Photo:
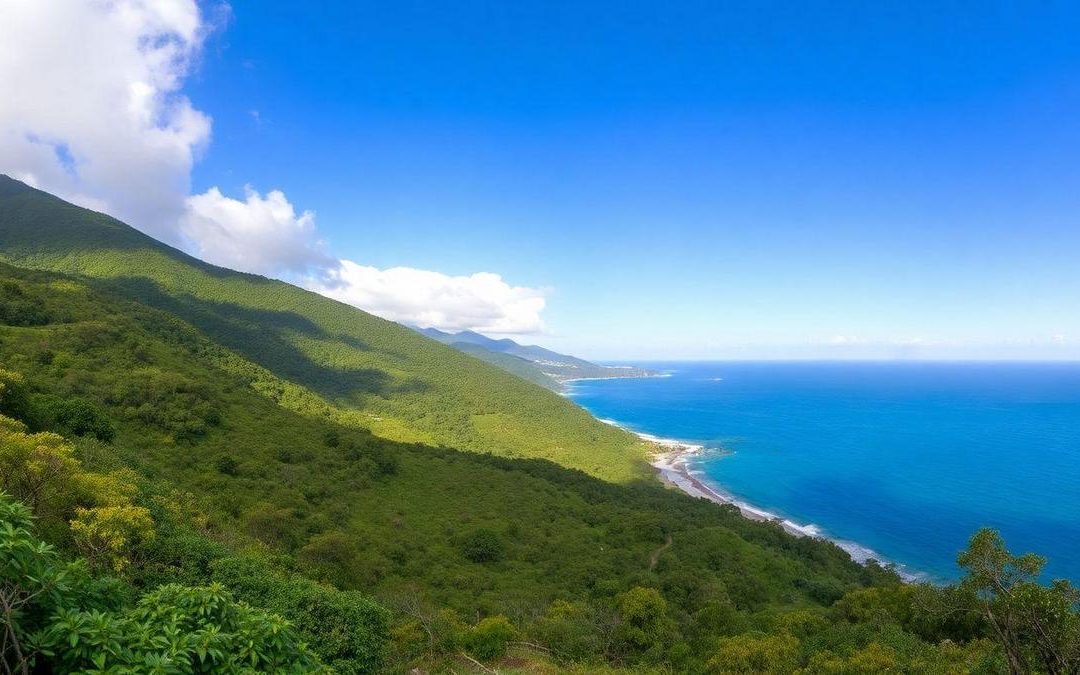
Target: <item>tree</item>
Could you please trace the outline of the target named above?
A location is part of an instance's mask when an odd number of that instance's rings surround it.
[[[47,618],[70,598],[72,577],[79,571],[61,563],[52,547],[32,536],[30,529],[32,516],[30,509],[0,493],[0,629],[3,633],[0,639],[0,662],[8,673],[28,673],[35,660],[36,651],[31,642],[31,636],[45,625]]]
[[[25,380],[21,374],[0,368],[0,413],[19,419],[24,419],[29,413],[29,400]]]
[[[667,602],[657,589],[638,586],[616,597],[616,603],[620,622],[619,635],[624,646],[631,654],[642,654],[650,651],[658,659],[661,655],[657,652],[670,642],[675,631],[675,624],[668,614]]]
[[[130,553],[136,547],[142,546],[154,538],[154,525],[148,510],[143,507],[127,505],[92,508],[77,507],[75,518],[70,522],[73,539],[77,547],[95,569],[102,570],[107,569],[117,573],[123,572],[130,562]]]
[[[508,643],[516,637],[517,631],[507,617],[500,615],[485,618],[468,631],[464,640],[466,650],[475,657],[483,661],[488,661],[500,658],[506,654]]]
[[[977,612],[984,618],[1005,653],[1010,672],[1016,674],[1040,670],[1052,674],[1076,672],[1080,665],[1080,592],[1067,581],[1058,580],[1046,587],[1037,582],[1046,561],[1036,554],[1012,555],[998,532],[984,528],[974,535],[967,550],[959,555],[958,564],[968,572],[960,584],[961,601],[956,610]]]
[[[502,541],[496,533],[490,530],[481,528],[467,535],[462,544],[462,551],[466,558],[477,563],[495,562],[502,559],[504,555],[504,549]]]
[[[61,436],[51,433],[28,434],[25,424],[0,415],[0,488],[31,508],[37,516],[45,518],[63,515],[70,510],[72,502],[76,499],[74,485],[75,477],[81,470],[72,448]]]
[[[711,673],[789,673],[795,671],[798,665],[799,641],[793,636],[784,633],[775,635],[760,635],[744,634],[724,639],[719,642],[714,656],[707,662],[707,670]]]
[[[309,642],[322,661],[342,675],[378,672],[383,665],[389,640],[389,612],[357,591],[343,591],[317,583],[309,579],[277,570],[267,560],[250,555],[219,559],[212,563],[214,579],[221,582],[240,598],[252,604],[289,617],[294,623],[298,634]]]
[[[273,672],[294,673],[323,672],[323,668],[284,619],[237,601],[223,586],[187,587],[176,584],[164,585],[142,597],[134,606],[123,608],[116,602],[126,594],[115,579],[92,577],[84,561],[67,562],[31,532],[31,510],[0,493],[0,663],[6,673],[53,672]]]

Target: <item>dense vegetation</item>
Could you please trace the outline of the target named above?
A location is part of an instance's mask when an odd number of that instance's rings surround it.
[[[96,286],[178,317],[243,360],[248,375],[282,406],[308,416],[319,415],[390,438],[518,457],[541,457],[609,480],[628,481],[648,476],[642,444],[629,433],[598,423],[584,411],[563,398],[398,325],[285,283],[208,265],[168,247],[107,216],[79,208],[0,175],[0,259],[23,267],[52,270],[94,279]]]
[[[67,269],[67,275],[0,264],[0,599],[3,665],[73,670],[185,672],[330,668],[347,673],[428,669],[461,672],[496,663],[500,671],[775,672],[1075,672],[1080,655],[1075,591],[1068,584],[1038,585],[1039,559],[1010,556],[992,533],[979,533],[962,560],[970,576],[955,589],[907,585],[878,565],[858,566],[830,543],[790,536],[775,525],[745,521],[734,509],[687,497],[637,473],[638,448],[558,397],[385,322],[279,284],[211,268],[132,235],[121,224],[22,189],[18,208],[6,212],[0,188],[0,243],[6,258]],[[503,394],[522,409],[498,408],[507,430],[473,423],[454,428]],[[381,392],[359,395],[365,375],[350,358],[396,372]],[[437,446],[425,434],[441,420],[463,447]],[[174,282],[142,280],[139,266],[171,265]],[[563,425],[557,447],[541,439],[498,445]],[[57,210],[74,221],[63,228],[27,214]],[[372,410],[393,411],[400,426],[379,425]]]

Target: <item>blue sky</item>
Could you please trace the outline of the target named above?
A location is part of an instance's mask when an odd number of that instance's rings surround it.
[[[213,125],[189,171],[194,194],[217,187],[227,196],[281,189],[297,213],[310,209],[324,253],[380,269],[402,266],[454,276],[488,272],[544,295],[543,332],[526,339],[597,358],[1080,358],[1080,7],[1072,3],[466,2],[309,3],[233,0],[228,10],[203,4],[203,23],[217,23],[184,80],[181,92]]]

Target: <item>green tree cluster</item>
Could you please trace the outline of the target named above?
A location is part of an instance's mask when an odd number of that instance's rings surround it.
[[[54,672],[164,673],[259,672],[306,673],[325,670],[284,619],[236,601],[222,586],[188,587],[170,583],[145,594],[130,606],[122,606],[115,598],[124,596],[119,580],[92,576],[85,561],[64,562],[52,547],[33,535],[31,510],[0,493],[0,659],[7,673]]]

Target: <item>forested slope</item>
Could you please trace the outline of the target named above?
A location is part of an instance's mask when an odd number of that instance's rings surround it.
[[[273,671],[290,659],[298,670],[484,672],[480,660],[507,672],[627,670],[637,672],[1002,672],[1010,662],[1032,671],[1071,672],[1080,659],[1075,593],[1068,585],[1037,586],[1038,558],[1011,558],[991,533],[977,536],[963,561],[972,574],[958,589],[907,585],[877,565],[859,566],[832,543],[786,535],[778,525],[746,521],[734,509],[687,497],[638,472],[637,446],[623,434],[590,436],[605,429],[559,397],[401,328],[277,282],[210,267],[155,244],[117,223],[8,182],[0,193],[0,246],[4,257],[38,269],[0,264],[0,493],[0,599],[30,603],[4,617],[3,664],[17,663],[11,636],[55,670],[154,666],[185,672],[178,663],[233,663],[240,652],[259,670]],[[61,571],[67,580],[45,595],[36,591]],[[494,413],[510,430],[475,422]],[[1011,641],[999,641],[999,625],[1007,625]]]
[[[278,402],[296,412],[329,416],[342,423],[371,430],[384,437],[520,457],[540,457],[608,479],[625,481],[648,475],[641,445],[632,435],[599,422],[569,401],[420,335],[412,330],[286,283],[208,265],[164,245],[107,216],[72,205],[0,175],[0,259],[25,267],[51,270],[86,277],[117,294],[163,310],[194,325],[215,342],[236,352],[285,383]]]
[[[512,459],[387,440],[319,414],[304,414],[279,405],[288,385],[240,354],[214,343],[200,329],[162,311],[62,275],[0,266],[0,361],[5,372],[0,412],[25,422],[31,431],[56,431],[75,442],[75,454],[88,469],[104,473],[133,469],[145,484],[180,491],[206,516],[201,529],[228,549],[284,555],[275,565],[348,589],[361,589],[380,598],[386,606],[429,620],[443,610],[460,617],[508,615],[516,626],[536,621],[535,611],[559,599],[580,601],[582,612],[643,584],[668,588],[672,628],[712,605],[737,627],[765,608],[797,608],[835,599],[848,590],[890,575],[858,567],[833,545],[791,538],[777,528],[743,520],[734,510],[692,499],[647,480],[619,486],[542,460]],[[142,554],[152,560],[162,556],[188,583],[213,581],[203,544],[190,551],[186,541]],[[676,543],[652,571],[649,556],[670,535]],[[63,543],[65,527],[58,522],[49,533]],[[600,622],[588,640],[605,640]]]

